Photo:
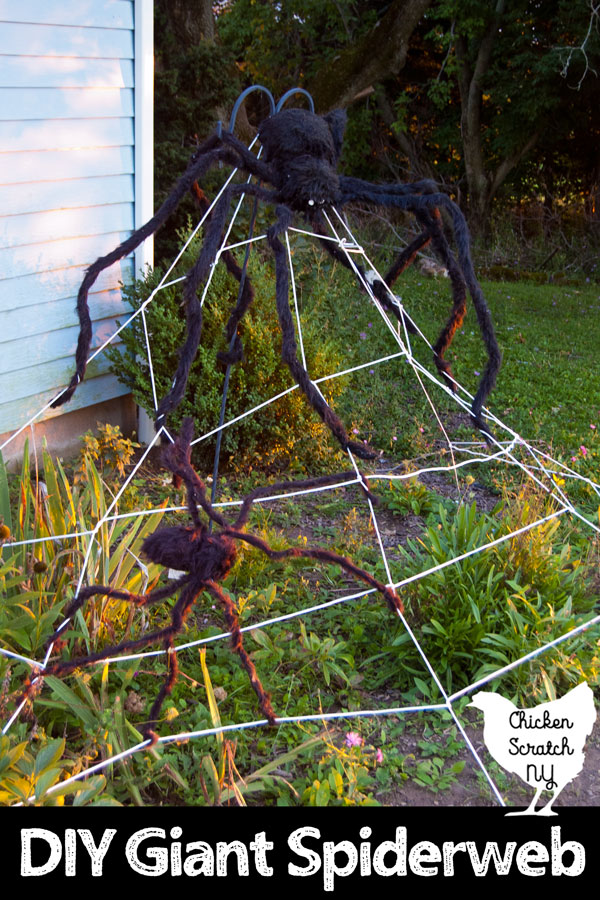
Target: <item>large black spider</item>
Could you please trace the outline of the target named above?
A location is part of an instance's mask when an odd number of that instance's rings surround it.
[[[141,551],[149,560],[161,566],[186,573],[177,579],[149,593],[137,594],[100,585],[83,587],[65,611],[67,621],[93,596],[107,596],[130,602],[139,607],[154,605],[180,591],[179,597],[172,610],[170,625],[139,638],[119,643],[86,656],[56,661],[31,674],[23,696],[30,699],[42,686],[43,678],[49,675],[62,676],[119,654],[135,652],[152,644],[162,643],[167,654],[167,677],[151,708],[142,734],[154,744],[158,739],[155,729],[163,702],[173,689],[178,675],[177,653],[174,648],[174,638],[183,630],[188,613],[201,593],[207,591],[222,607],[231,637],[232,645],[248,675],[264,716],[271,725],[277,722],[268,693],[264,689],[251,659],[244,647],[237,612],[233,601],[220,585],[232,567],[237,554],[236,541],[241,541],[259,549],[269,558],[276,561],[293,557],[312,559],[339,565],[344,571],[382,593],[391,611],[403,612],[403,605],[397,593],[346,558],[325,549],[295,547],[275,551],[260,537],[246,533],[245,529],[253,503],[260,497],[294,488],[302,489],[354,480],[354,473],[331,475],[295,482],[282,482],[257,488],[244,498],[237,518],[231,523],[213,507],[206,495],[205,485],[191,465],[191,443],[193,432],[193,419],[184,419],[179,437],[163,449],[163,462],[172,473],[176,487],[183,481],[187,490],[187,507],[192,520],[192,525],[160,528],[144,540]],[[198,506],[219,529],[214,533],[199,519]],[[47,644],[49,651],[62,638],[64,624],[52,635]],[[365,479],[360,479],[363,490],[374,500]]]
[[[356,266],[363,291],[367,280],[378,300],[410,330],[414,330],[388,289],[428,242],[450,274],[453,298],[452,311],[433,348],[436,366],[453,391],[457,388],[444,354],[465,316],[467,288],[471,294],[489,359],[470,409],[476,426],[486,433],[481,414],[484,401],[494,385],[501,360],[491,317],[471,263],[468,228],[460,209],[432,181],[424,180],[411,184],[376,184],[337,173],[347,114],[340,109],[322,117],[304,109],[287,109],[275,113],[263,122],[258,133],[265,154],[260,160],[230,132],[219,129],[196,150],[185,172],[153,218],[109,254],[98,259],[87,271],[78,294],[77,307],[81,326],[76,355],[76,371],[68,387],[53,401],[56,407],[68,401],[84,376],[91,339],[91,323],[87,300],[88,292],[101,271],[129,253],[163,224],[189,190],[193,190],[203,209],[209,206],[198,182],[212,165],[225,162],[258,179],[258,183],[231,184],[226,188],[211,214],[197,261],[186,275],[183,295],[188,330],[170,392],[160,400],[156,414],[157,430],[166,423],[166,417],[181,400],[202,333],[202,309],[196,292],[206,280],[217,255],[232,198],[246,193],[275,207],[275,219],[266,236],[275,258],[277,310],[282,334],[282,357],[309,401],[343,447],[363,458],[372,458],[377,454],[365,444],[350,440],[343,425],[311,381],[298,357],[293,321],[289,306],[289,286],[286,253],[280,238],[298,214],[303,216],[328,252],[348,268],[354,268],[343,249],[326,237],[324,214],[327,207],[342,208],[353,201],[405,210],[415,215],[421,231],[399,255],[382,280]],[[241,358],[242,346],[236,329],[253,298],[252,285],[229,251],[221,254],[228,269],[240,281],[240,293],[226,330],[231,349],[220,357],[231,364]],[[443,229],[440,209],[445,209],[452,220],[458,257],[451,251]]]

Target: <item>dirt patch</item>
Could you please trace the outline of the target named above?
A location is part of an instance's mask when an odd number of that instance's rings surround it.
[[[452,784],[437,791],[421,786],[411,777],[397,789],[383,791],[375,797],[384,806],[445,806],[491,807],[500,804],[466,744],[454,755],[444,758],[444,766],[447,770],[456,762],[464,761],[465,765]],[[586,742],[584,767],[578,776],[563,789],[555,803],[556,808],[574,806],[600,806],[600,722],[596,721],[593,731]],[[492,760],[483,741],[483,726],[463,723],[466,732],[478,755],[490,772],[507,807],[523,808],[529,806],[535,791],[517,776],[506,773]],[[423,758],[423,752],[419,742],[424,739],[424,728],[407,730],[398,741],[398,748],[402,755],[414,755],[417,762]],[[537,806],[538,810],[551,799],[551,793],[543,792]],[[408,762],[406,768],[407,775],[414,774],[417,764]],[[427,738],[428,744],[439,739],[440,745],[445,736],[441,733],[436,736]],[[475,720],[476,714],[468,710],[465,715]]]

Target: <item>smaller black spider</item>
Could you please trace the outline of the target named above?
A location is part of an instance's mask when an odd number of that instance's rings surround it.
[[[146,594],[136,594],[99,585],[84,587],[65,611],[68,620],[94,595],[111,597],[130,602],[139,607],[154,605],[180,591],[179,597],[172,610],[170,624],[140,638],[119,643],[86,656],[56,661],[32,673],[26,685],[25,697],[30,698],[41,688],[43,679],[47,675],[62,676],[119,654],[136,652],[152,644],[162,643],[167,655],[167,676],[151,708],[143,735],[154,744],[158,739],[155,729],[164,700],[172,691],[177,679],[178,666],[174,640],[183,630],[186,618],[201,592],[207,591],[222,607],[231,637],[232,645],[249,677],[264,716],[270,724],[276,724],[276,714],[249,655],[244,647],[235,603],[220,585],[231,569],[237,554],[236,542],[241,541],[259,549],[274,561],[295,557],[313,559],[340,566],[343,570],[381,593],[392,611],[403,613],[402,602],[394,590],[384,585],[349,559],[324,549],[295,547],[284,550],[274,550],[260,537],[246,533],[245,529],[254,500],[273,492],[327,485],[355,479],[353,473],[332,475],[296,482],[283,482],[257,488],[244,498],[239,514],[233,523],[228,522],[209,502],[203,482],[191,465],[191,442],[193,434],[193,420],[185,419],[179,437],[162,451],[164,464],[172,472],[175,485],[186,484],[187,506],[192,522],[189,526],[162,527],[143,541],[142,552],[149,560],[161,566],[186,573],[176,580]],[[213,534],[199,518],[198,506],[219,529]],[[62,625],[47,642],[50,649],[62,637]],[[374,499],[363,478],[363,489]]]

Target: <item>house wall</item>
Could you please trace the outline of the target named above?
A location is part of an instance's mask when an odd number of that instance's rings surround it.
[[[109,252],[152,213],[152,0],[77,0],[67,3],[50,0],[0,0],[0,435],[17,429],[43,408],[71,377],[79,328],[75,297],[85,270],[97,257]],[[89,295],[90,310],[94,325],[92,350],[109,337],[127,310],[118,285],[132,278],[135,268],[152,258],[150,246],[102,273]],[[72,412],[90,407],[90,418],[98,418],[98,404],[124,396],[127,391],[108,371],[108,363],[101,354],[88,368],[87,377],[67,406],[45,412],[36,421],[46,420],[42,430],[67,436]],[[73,418],[74,437],[79,437],[82,415]],[[57,416],[65,421],[52,427],[46,421]],[[130,401],[125,417],[131,419]],[[3,453],[10,456],[10,443]]]

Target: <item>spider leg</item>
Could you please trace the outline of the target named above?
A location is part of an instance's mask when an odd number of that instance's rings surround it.
[[[210,580],[205,584],[208,590],[222,606],[232,641],[232,648],[238,656],[243,667],[247,672],[251,684],[257,696],[261,710],[271,726],[276,724],[276,715],[271,704],[270,695],[265,691],[252,661],[244,647],[237,612],[232,601],[216,582]]]
[[[292,222],[292,211],[286,206],[280,205],[276,208],[277,222],[268,230],[267,237],[275,257],[276,275],[276,305],[282,333],[282,358],[312,406],[339,442],[344,450],[349,450],[360,458],[371,459],[376,457],[377,453],[367,445],[350,440],[341,421],[329,406],[312,382],[306,370],[298,359],[296,339],[292,317],[289,306],[289,283],[286,253],[278,235],[286,230]]]
[[[230,185],[223,193],[214,210],[206,229],[203,244],[196,262],[187,274],[183,291],[183,303],[185,311],[187,328],[187,337],[180,351],[179,363],[173,380],[171,390],[161,399],[156,413],[155,426],[157,430],[163,425],[166,417],[181,401],[186,387],[190,371],[199,345],[202,328],[202,312],[201,303],[196,293],[208,277],[210,270],[215,264],[226,218],[233,197],[243,193],[252,194],[268,200],[274,199],[272,193],[252,184]]]
[[[147,222],[133,233],[113,251],[106,255],[97,259],[87,270],[78,292],[77,307],[80,329],[76,353],[76,370],[67,388],[52,403],[52,407],[58,407],[69,401],[85,374],[92,336],[92,326],[88,304],[88,293],[102,271],[135,250],[145,239],[156,232],[159,228],[175,210],[194,182],[199,178],[215,163],[220,161],[239,167],[243,164],[240,154],[231,147],[222,147],[222,139],[215,133],[202,144],[191,160],[186,170],[154,216]]]
[[[28,699],[38,690],[44,678],[49,675],[62,676],[67,675],[79,668],[84,668],[124,652],[133,653],[172,634],[177,633],[171,625],[140,638],[111,645],[89,655],[58,661],[48,665],[35,673],[36,678],[30,679],[21,699]],[[190,575],[185,575],[180,579],[170,583],[163,588],[146,594],[138,595],[101,586],[91,586],[83,589],[67,611],[75,612],[87,598],[96,594],[115,597],[119,599],[130,600],[138,605],[153,603],[172,595],[178,588],[183,587],[190,581]],[[58,629],[46,644],[50,646],[62,633]],[[79,603],[82,592],[83,597]]]
[[[177,680],[179,670],[177,656],[174,646],[174,637],[183,630],[185,620],[201,589],[205,587],[205,583],[198,583],[190,578],[172,611],[171,626],[163,630],[164,638],[163,645],[167,655],[167,676],[151,708],[148,719],[143,730],[143,737],[151,740],[151,747],[159,740],[155,730],[164,700],[170,695]]]
[[[127,601],[137,606],[142,606],[157,602],[170,596],[182,585],[182,579],[174,582],[170,582],[162,588],[157,589],[147,594],[136,594],[126,591],[117,590],[113,588],[99,585],[94,585],[81,588],[78,594],[67,607],[64,614],[66,620],[70,619],[84,604],[90,598],[94,596],[105,596]],[[65,628],[58,628],[46,643],[46,649],[60,638]]]
[[[255,488],[244,499],[238,517],[231,527],[237,531],[242,529],[247,523],[251,508],[256,499],[276,492],[292,489],[297,490],[334,484],[345,481],[355,481],[356,477],[355,472],[346,472],[316,477],[316,478],[290,482],[279,482]],[[362,475],[361,488],[376,506],[380,503],[379,498],[366,487],[367,479]]]
[[[221,351],[217,354],[218,361],[226,365],[230,365],[243,359],[243,348],[240,337],[236,334],[237,328],[243,316],[254,300],[254,290],[246,269],[239,266],[231,250],[225,250],[220,254],[229,273],[237,280],[240,286],[237,301],[226,327],[226,338],[230,346],[227,352]],[[204,214],[209,207],[208,199],[197,183],[193,183],[192,190],[201,210]],[[251,232],[256,216],[258,198],[256,196],[252,217]],[[235,342],[231,343],[235,334]]]
[[[373,185],[358,179],[341,177],[342,204],[355,200],[403,209],[416,215],[423,212],[430,213],[437,208],[444,208],[451,215],[458,254],[458,266],[471,296],[488,356],[488,361],[471,406],[471,413],[476,425],[486,436],[490,431],[482,419],[482,408],[485,400],[494,386],[501,362],[501,352],[498,345],[490,313],[473,268],[470,251],[470,236],[466,222],[460,208],[444,194],[432,192],[435,186],[429,181],[418,182],[413,185]],[[461,305],[455,300],[455,309]]]
[[[213,521],[225,529],[233,527],[237,531],[246,525],[252,506],[256,499],[278,491],[292,488],[296,490],[333,484],[346,481],[354,481],[356,477],[354,472],[337,473],[293,482],[278,482],[256,488],[244,497],[238,516],[232,526],[213,506],[206,496],[206,487],[191,464],[191,445],[194,423],[190,417],[186,417],[182,423],[180,433],[173,444],[169,444],[164,447],[162,457],[163,464],[173,472],[177,485],[183,480],[186,484],[188,495],[188,509],[196,528],[202,528],[197,509],[199,505]],[[360,487],[375,504],[379,504],[379,498],[369,490],[367,480],[364,476]]]
[[[374,588],[382,594],[390,610],[400,613],[404,611],[403,603],[395,591],[376,579],[367,572],[354,564],[349,558],[341,556],[331,551],[315,548],[303,548],[295,547],[278,551],[274,550],[262,539],[254,535],[228,529],[226,533],[232,537],[247,543],[260,549],[271,559],[278,560],[295,557],[315,559],[330,563],[339,565],[350,574]]]
[[[201,507],[212,521],[223,527],[227,527],[229,523],[222,515],[213,508],[206,495],[206,487],[191,464],[191,442],[193,434],[193,420],[188,417],[182,423],[180,434],[173,444],[166,445],[163,451],[163,464],[172,471],[177,486],[182,479],[186,483],[188,508],[196,528],[201,528],[202,524],[198,516],[197,506]]]
[[[359,288],[364,291],[364,281],[369,283],[374,294],[381,304],[397,318],[400,323],[404,325],[409,333],[418,334],[417,330],[411,321],[405,317],[403,311],[393,302],[386,287],[391,288],[397,279],[414,261],[418,252],[431,241],[431,235],[428,229],[416,236],[407,247],[402,250],[382,280],[378,278],[370,278],[364,267],[358,264],[354,264],[359,274]],[[355,271],[346,253],[342,250],[332,241],[328,239],[326,229],[314,218],[312,224],[315,232],[323,236],[320,242],[324,249],[335,259],[351,271]]]
[[[397,279],[414,261],[419,251],[429,244],[431,237],[430,231],[426,228],[421,234],[417,235],[399,255],[388,271],[384,276],[384,283],[391,288]]]
[[[442,227],[441,216],[438,209],[434,208],[430,211],[422,211],[416,213],[417,218],[422,224],[426,224],[430,231],[433,248],[448,271],[449,277],[452,285],[453,305],[450,316],[442,330],[433,348],[434,352],[434,359],[437,369],[453,392],[457,391],[457,384],[453,377],[450,365],[444,358],[444,354],[450,345],[455,333],[461,326],[466,313],[466,284],[462,273],[444,235]]]
[[[415,214],[424,230],[401,252],[384,277],[382,282],[379,278],[369,278],[369,274],[365,273],[362,267],[357,266],[362,276],[369,280],[373,292],[382,305],[395,315],[399,322],[404,323],[411,334],[418,334],[417,330],[411,322],[405,318],[401,309],[392,301],[385,286],[391,287],[400,274],[412,263],[421,249],[431,242],[436,253],[447,269],[452,284],[453,306],[451,314],[434,347],[434,361],[438,370],[450,388],[455,392],[457,388],[449,363],[444,359],[444,354],[451,342],[455,332],[461,325],[466,313],[466,284],[459,267],[448,245],[441,226],[441,218],[438,210],[434,207],[431,211],[423,210]],[[332,254],[349,268],[351,267],[346,255],[334,245],[327,247]],[[328,241],[322,241],[323,245],[332,244]]]

